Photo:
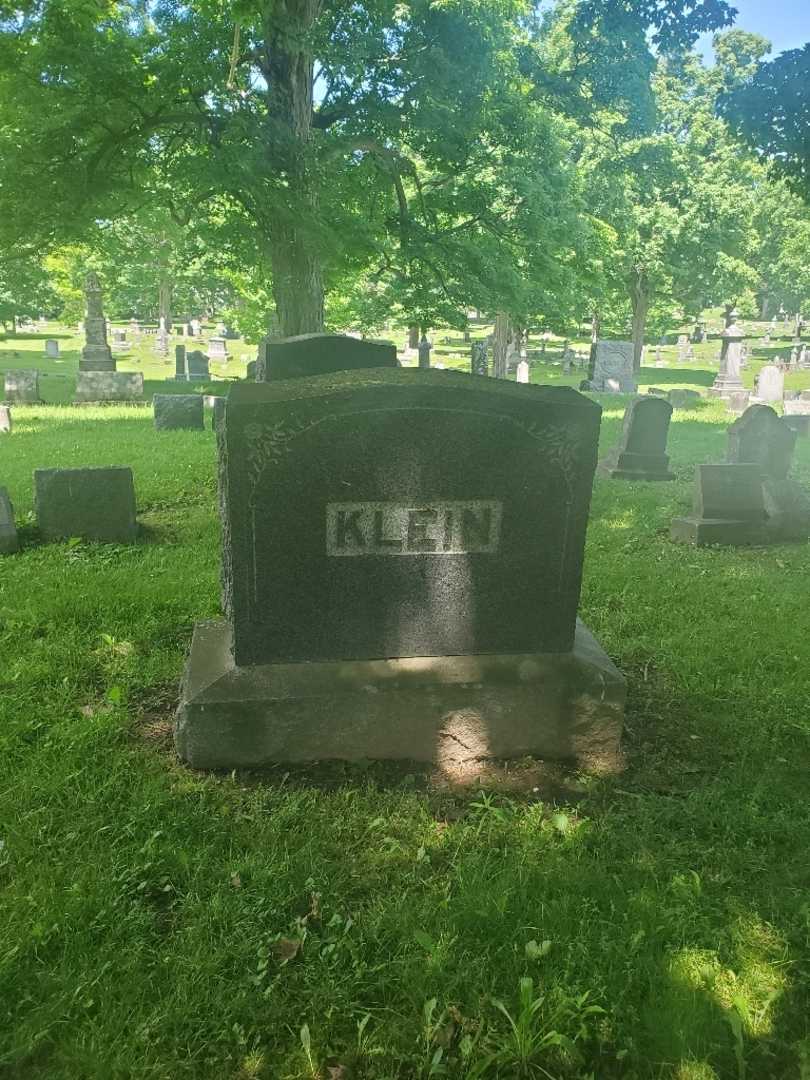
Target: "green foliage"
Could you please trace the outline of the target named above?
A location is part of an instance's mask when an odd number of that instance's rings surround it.
[[[808,141],[807,101],[810,96],[810,42],[802,48],[785,52],[772,61],[762,64],[739,85],[731,89],[722,99],[722,107],[729,121],[774,172],[784,177],[805,200],[810,200],[810,145]]]

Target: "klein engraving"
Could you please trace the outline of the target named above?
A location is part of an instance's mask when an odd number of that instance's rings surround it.
[[[494,500],[474,500],[470,501],[435,501],[414,505],[386,502],[346,503],[328,503],[326,509],[326,550],[328,556],[449,555],[469,553],[492,554],[498,551],[500,540],[502,504]]]

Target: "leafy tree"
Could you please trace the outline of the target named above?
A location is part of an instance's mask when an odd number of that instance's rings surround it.
[[[721,100],[720,105],[729,122],[776,174],[784,176],[801,196],[810,201],[810,59],[810,42],[802,48],[788,51],[750,72],[741,84],[729,89]]]
[[[459,286],[478,278],[475,253],[483,237],[500,255],[486,264],[502,268],[513,240],[502,228],[525,208],[506,180],[514,150],[531,145],[543,123],[540,106],[525,108],[535,16],[528,0],[416,0],[407,4],[386,0],[325,4],[318,0],[195,0],[183,5],[170,0],[20,0],[0,20],[0,211],[0,240],[20,240],[14,210],[27,206],[29,245],[79,238],[92,220],[115,220],[145,200],[167,200],[183,214],[226,214],[260,262],[270,265],[279,325],[284,334],[321,329],[325,294],[345,273],[365,269],[385,250],[397,272],[413,282],[428,269],[443,289],[460,253],[466,260]],[[661,48],[671,48],[729,20],[730,8],[721,0],[584,0],[577,7],[576,35],[584,61],[609,52],[617,71],[628,33],[635,42],[649,30]],[[552,245],[537,235],[525,257],[525,268],[551,259]],[[501,196],[495,208],[482,202],[494,184]],[[593,83],[608,96],[616,92],[609,80]]]

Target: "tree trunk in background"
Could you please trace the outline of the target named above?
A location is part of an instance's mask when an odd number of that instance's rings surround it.
[[[414,350],[418,349],[419,341],[419,328],[418,324],[411,324],[408,329],[408,348]]]
[[[633,314],[632,323],[632,337],[634,353],[634,369],[637,373],[641,367],[647,316],[649,308],[649,299],[646,275],[643,271],[637,271],[630,283],[630,296]]]
[[[506,371],[507,350],[510,334],[510,322],[509,317],[506,313],[500,312],[496,314],[493,339],[493,360],[492,375],[497,378],[506,378]]]
[[[310,173],[309,151],[313,114],[313,56],[310,50],[310,33],[321,9],[320,0],[287,0],[283,5],[268,2],[263,5],[264,45],[261,68],[267,84],[267,127],[266,152],[274,171],[281,163],[288,176],[287,203],[271,208],[269,234],[274,296],[281,333],[285,336],[322,332],[324,324],[324,292],[322,258],[318,246],[317,201]]]
[[[759,316],[761,321],[767,321],[769,316],[770,306],[770,295],[766,290],[762,295],[760,303],[760,309]]]
[[[159,302],[158,321],[163,318],[166,331],[170,332],[172,328],[172,308],[173,286],[171,281],[167,278],[161,278],[159,285]]]

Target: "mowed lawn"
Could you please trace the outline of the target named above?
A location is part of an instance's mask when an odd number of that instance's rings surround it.
[[[810,1068],[810,545],[694,550],[668,541],[669,520],[689,507],[694,463],[724,459],[728,415],[717,403],[675,413],[669,443],[677,481],[660,485],[597,480],[589,530],[581,613],[629,680],[625,769],[619,776],[590,777],[553,769],[511,793],[496,784],[462,791],[409,768],[328,766],[254,774],[200,774],[176,762],[168,733],[193,622],[219,613],[219,545],[213,433],[154,432],[149,407],[15,407],[15,432],[0,439],[0,479],[15,504],[24,550],[0,561],[0,1074],[3,1080],[162,1080],[510,1078],[807,1078]],[[38,543],[32,511],[32,470],[38,466],[131,465],[143,538],[133,547]],[[704,387],[712,372],[692,367],[644,370],[642,383]],[[604,399],[602,450],[617,438],[625,398]],[[799,440],[794,475],[810,487],[810,440]],[[533,378],[562,383],[558,368],[536,368]]]

